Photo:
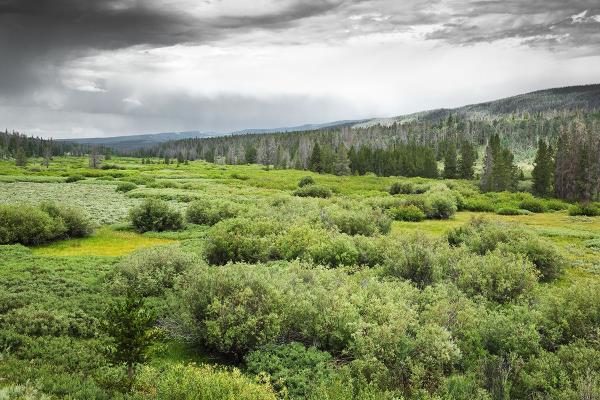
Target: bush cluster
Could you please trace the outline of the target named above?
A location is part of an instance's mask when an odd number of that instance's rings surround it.
[[[418,222],[423,220],[426,218],[426,214],[419,208],[414,205],[408,205],[404,206],[394,207],[388,210],[388,213],[394,220],[401,221]]]
[[[36,245],[55,240],[76,237],[83,237],[92,233],[93,227],[87,217],[79,209],[61,206],[51,202],[45,202],[36,207],[24,205],[20,206],[0,205],[0,244],[6,244],[19,243],[27,245]]]
[[[196,224],[209,225],[213,225],[222,220],[235,217],[240,211],[240,207],[235,203],[226,200],[222,201],[198,200],[190,203],[186,211],[186,218],[188,222]]]
[[[300,187],[301,188],[306,186],[315,184],[315,181],[312,176],[305,176],[301,178],[298,183],[298,187]]]
[[[314,184],[310,184],[312,185],[308,185],[300,187],[293,192],[294,196],[305,197],[328,198],[332,196],[332,191],[327,187],[320,185]]]
[[[124,181],[118,183],[115,190],[118,192],[128,192],[137,188],[137,186],[135,183],[126,181]]]
[[[179,211],[171,209],[167,203],[161,200],[155,199],[147,199],[140,206],[130,209],[129,216],[133,227],[140,233],[151,231],[182,230],[184,225],[183,217]]]
[[[592,217],[596,216],[600,216],[600,208],[597,204],[593,203],[581,203],[570,206],[567,213],[571,216],[588,216]]]
[[[139,250],[121,260],[112,272],[109,280],[112,291],[118,294],[124,294],[131,290],[142,296],[157,296],[162,294],[167,290],[173,288],[181,274],[192,266],[195,259],[175,246],[158,246],[150,248]]]
[[[450,230],[447,235],[448,242],[454,246],[465,245],[470,251],[482,255],[500,248],[505,251],[524,255],[533,263],[539,272],[542,279],[547,281],[557,278],[562,272],[565,261],[556,247],[549,242],[543,240],[534,233],[512,225],[499,223],[493,223],[483,219],[473,219],[470,223],[464,226]]]
[[[65,180],[66,183],[72,183],[86,179],[85,178],[85,177],[81,175],[69,175]]]
[[[391,195],[404,194],[413,194],[415,189],[414,185],[410,182],[406,182],[398,181],[399,182],[394,182],[390,187],[388,191]]]
[[[207,365],[183,364],[173,364],[167,363],[165,367],[159,368],[147,366],[141,369],[134,383],[131,398],[138,399],[169,400],[173,399],[184,400],[206,399],[213,400],[276,400],[276,396],[268,384],[260,384],[245,376],[237,369],[226,370]]]

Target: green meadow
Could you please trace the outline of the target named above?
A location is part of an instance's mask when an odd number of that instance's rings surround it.
[[[32,159],[25,168],[0,160],[0,207],[41,207],[47,203],[79,209],[94,231],[74,238],[67,234],[35,243],[0,244],[0,399],[171,399],[600,399],[600,217],[569,216],[567,202],[536,198],[527,192],[481,194],[475,181],[366,176],[338,176],[254,165],[220,165],[199,161],[166,165],[156,158],[149,164],[135,158],[114,157],[93,170],[85,157],[55,157],[47,168]],[[118,340],[107,326],[107,310],[135,290],[154,316],[152,341],[134,363],[135,375],[127,376],[124,360],[115,359]],[[163,214],[142,226],[159,205],[170,213],[169,224]],[[391,185],[402,182],[401,193],[389,194]],[[297,184],[307,176],[313,180],[301,188]],[[137,222],[130,210],[139,209]]]

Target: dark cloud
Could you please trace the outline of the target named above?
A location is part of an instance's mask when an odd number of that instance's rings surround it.
[[[598,0],[575,0],[571,1],[557,0],[510,0],[504,1],[494,0],[457,3],[441,28],[427,35],[428,39],[440,40],[452,44],[465,45],[485,42],[489,43],[505,39],[515,39],[526,45],[560,51],[583,50],[590,54],[597,54],[600,50],[600,11]]]
[[[211,19],[189,13],[185,7],[165,7],[156,2],[145,0],[0,0],[0,53],[4,61],[0,64],[0,90],[4,96],[8,93],[38,86],[51,75],[54,68],[58,68],[69,60],[101,50],[112,50],[138,46],[150,46],[155,47],[189,43],[204,43],[252,29],[282,29],[300,19],[329,12],[340,6],[341,1],[281,1],[285,6],[265,13],[251,16],[225,16]]]
[[[86,127],[84,115],[99,123],[107,116],[106,131],[135,127],[134,120],[142,128],[172,124],[172,129],[199,129],[211,122],[215,127],[244,128],[251,126],[284,125],[303,112],[346,106],[331,99],[312,102],[309,97],[277,99],[275,88],[269,92],[272,99],[231,95],[207,97],[163,92],[170,87],[168,81],[147,91],[126,81],[142,69],[149,78],[155,71],[160,77],[163,59],[148,57],[145,65],[132,63],[114,68],[121,80],[104,71],[106,65],[94,64],[105,53],[135,52],[180,44],[211,44],[217,48],[231,46],[281,44],[288,46],[336,42],[341,44],[345,39],[379,33],[416,32],[417,41],[428,39],[442,42],[451,46],[462,46],[511,39],[529,47],[570,52],[566,55],[600,55],[600,5],[597,0],[370,0],[256,0],[256,8],[249,8],[247,0],[28,0],[0,0],[0,107],[12,107],[11,112],[29,107],[41,118],[58,119],[59,111],[65,116],[76,115],[82,127]],[[327,119],[329,114],[320,115],[316,120]]]

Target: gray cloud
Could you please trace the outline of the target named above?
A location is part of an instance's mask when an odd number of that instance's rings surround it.
[[[489,43],[505,39],[515,39],[526,45],[534,47],[565,51],[582,49],[596,55],[600,50],[600,8],[597,0],[576,0],[572,1],[556,0],[509,0],[505,1],[487,0],[460,3],[455,7],[442,27],[427,35],[428,39],[440,40],[453,44],[465,45],[485,42]]]
[[[85,65],[87,76],[72,66],[101,55],[122,52],[136,52],[181,44],[188,45],[209,44],[216,47],[276,45],[285,46],[334,44],[343,46],[347,39],[377,34],[413,33],[417,44],[440,42],[446,46],[466,46],[512,39],[528,47],[569,53],[563,57],[600,54],[600,8],[597,0],[436,0],[428,2],[414,0],[257,0],[254,10],[243,0],[172,0],[168,2],[156,0],[0,0],[0,107],[15,112],[28,108],[38,118],[58,119],[57,114],[77,116],[77,125],[86,126],[84,115],[102,126],[100,115],[108,116],[105,132],[134,127],[137,120],[140,131],[148,128],[150,120],[157,129],[167,123],[173,125],[172,129],[193,129],[205,127],[208,120],[217,129],[286,124],[302,112],[313,115],[316,122],[328,117],[354,117],[345,101],[331,99],[314,101],[307,95],[273,95],[268,99],[233,93],[210,97],[185,93],[163,93],[159,84],[151,89],[126,83],[127,79],[114,80],[103,65]],[[115,74],[135,76],[142,68],[148,77],[153,72],[160,73],[160,60],[155,64],[125,64]],[[322,107],[328,113],[309,112],[309,106]],[[3,119],[18,122],[6,111]],[[287,113],[279,104],[289,107]]]

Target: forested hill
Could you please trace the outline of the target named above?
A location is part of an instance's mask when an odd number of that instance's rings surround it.
[[[586,85],[547,89],[482,103],[468,105],[450,109],[438,109],[426,111],[390,118],[374,119],[355,125],[356,128],[363,128],[379,124],[384,125],[390,125],[397,122],[401,123],[416,120],[426,122],[435,122],[445,119],[450,115],[460,116],[469,119],[489,117],[495,117],[512,114],[521,114],[525,112],[530,114],[545,113],[558,110],[562,111],[567,110],[571,111],[580,110],[584,111],[600,109],[600,84]]]
[[[431,111],[380,123],[373,122],[329,127],[310,131],[257,134],[243,134],[202,139],[191,139],[169,142],[150,148],[136,150],[128,154],[145,157],[156,156],[172,159],[199,159],[226,164],[259,163],[284,168],[308,168],[316,143],[323,158],[322,164],[330,166],[324,171],[344,173],[348,157],[361,153],[356,157],[368,159],[366,170],[382,175],[394,174],[428,176],[432,157],[436,160],[442,160],[450,143],[460,150],[462,144],[467,143],[482,151],[491,136],[498,135],[502,144],[513,152],[516,161],[532,162],[539,138],[555,145],[562,131],[571,130],[578,121],[585,131],[595,135],[600,133],[600,84],[575,87],[545,90],[481,104],[471,105],[451,110]]]
[[[155,146],[166,142],[187,139],[206,138],[220,136],[225,136],[225,134],[216,132],[186,131],[184,132],[170,132],[147,134],[93,138],[63,139],[56,140],[59,142],[109,147],[117,151],[126,152],[133,150]],[[226,135],[259,134],[281,132],[287,132],[308,131],[340,126],[345,125],[351,125],[365,121],[359,120],[350,120],[346,121],[338,121],[320,124],[306,124],[298,126],[270,128],[245,129],[229,133]]]
[[[55,140],[29,136],[16,132],[10,132],[6,131],[0,131],[0,159],[5,158],[15,158],[20,151],[24,157],[47,157],[58,156],[66,154],[81,155],[90,152],[91,146],[86,144],[61,142]],[[110,151],[109,149],[98,145],[94,150],[105,154]]]

